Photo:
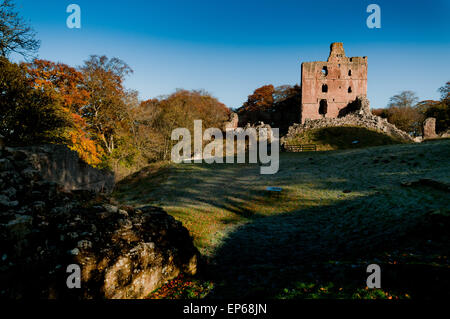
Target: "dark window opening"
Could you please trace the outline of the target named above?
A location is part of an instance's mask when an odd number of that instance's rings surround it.
[[[321,71],[324,76],[327,76],[328,75],[328,71],[327,66],[325,66],[321,69],[323,70]]]
[[[327,113],[327,100],[323,99],[320,101],[319,110],[319,114],[321,114],[324,118]]]
[[[348,89],[348,93],[352,93],[352,88],[350,86]]]
[[[325,84],[323,84],[322,87],[322,92],[326,92],[324,93],[328,92],[328,86]]]
[[[350,76],[352,75],[352,71],[350,69],[348,72],[349,77]]]

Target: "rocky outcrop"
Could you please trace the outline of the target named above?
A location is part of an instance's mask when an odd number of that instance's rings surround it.
[[[90,191],[67,191],[57,183],[45,180],[29,161],[26,153],[19,150],[5,150],[0,153],[0,298],[143,298],[162,284],[182,273],[194,274],[196,270],[198,253],[186,228],[160,208],[148,206],[137,209],[115,204],[104,196]],[[67,267],[74,264],[81,268],[81,288],[69,289],[66,283],[68,276]]]
[[[375,115],[371,114],[370,110],[369,101],[364,97],[358,97],[355,101],[348,105],[346,108],[341,110],[340,117],[334,118],[325,118],[314,120],[306,119],[304,124],[295,124],[289,128],[287,135],[282,138],[282,143],[289,139],[294,138],[308,130],[330,127],[349,126],[357,126],[375,130],[407,142],[413,142],[413,138],[405,132],[399,129],[394,125],[390,123],[385,119]]]
[[[47,180],[59,183],[67,190],[89,190],[99,192],[109,192],[113,189],[115,182],[114,174],[104,170],[100,170],[93,167],[82,161],[78,156],[76,152],[69,149],[63,145],[52,145],[46,145],[18,148],[25,153],[29,161],[33,164],[33,168],[39,171],[43,178]]]

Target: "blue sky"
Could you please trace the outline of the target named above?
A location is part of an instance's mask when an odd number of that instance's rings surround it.
[[[327,60],[330,42],[343,42],[348,56],[369,56],[368,95],[372,107],[385,107],[390,97],[403,90],[414,90],[421,99],[438,99],[437,89],[450,79],[450,0],[423,1],[401,0],[395,1],[365,0],[334,1],[266,0],[202,0],[180,1],[170,0],[148,1],[130,0],[126,1],[108,0],[45,0],[15,0],[21,15],[32,23],[42,43],[38,57],[78,66],[91,54],[105,55],[122,59],[136,71],[126,81],[127,87],[138,90],[142,99],[150,98],[172,93],[176,88],[205,89],[229,107],[238,108],[254,89],[263,85],[300,84],[300,66],[303,61]],[[73,2],[81,7],[82,29],[68,29],[66,7]],[[381,29],[368,29],[366,8],[371,2],[381,6]]]

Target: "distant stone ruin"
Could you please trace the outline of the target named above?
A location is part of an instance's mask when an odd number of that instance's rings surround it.
[[[331,43],[330,54],[327,61],[309,62],[302,63],[301,86],[302,90],[301,115],[301,123],[290,126],[287,135],[280,140],[282,144],[287,140],[301,134],[307,130],[329,127],[344,126],[357,126],[375,130],[384,133],[400,140],[411,142],[414,141],[410,135],[387,122],[387,120],[372,114],[370,108],[370,103],[367,97],[367,57],[346,57],[343,43]]]
[[[257,125],[251,125],[249,122],[244,129],[253,128],[256,130],[258,140],[261,141],[261,139],[267,141],[270,143],[273,141],[274,137],[273,131],[271,126],[269,124],[265,124],[265,123],[261,121],[256,124]]]
[[[239,119],[238,114],[233,112],[233,113],[230,114],[229,121],[225,122],[224,125],[223,130],[225,131],[228,129],[235,129],[238,127]]]
[[[281,139],[281,144],[290,139],[302,134],[308,130],[330,127],[351,126],[363,127],[381,132],[403,141],[414,142],[411,136],[405,132],[399,129],[394,125],[390,123],[384,118],[374,115],[370,111],[370,104],[368,99],[364,96],[358,96],[356,100],[349,104],[345,111],[341,109],[341,117],[316,119],[308,119],[302,124],[295,124],[289,128],[288,134]]]
[[[343,43],[332,43],[330,47],[330,54],[327,61],[307,62],[302,63],[301,72],[301,85],[302,91],[301,114],[301,123],[305,123],[309,118],[311,120],[325,118],[337,118],[343,110],[359,96],[367,96],[367,57],[346,57],[343,45]]]
[[[423,134],[423,139],[427,139],[436,138],[439,136],[436,133],[436,128],[435,130],[436,124],[436,118],[430,117],[431,118],[427,118],[423,123],[423,128],[422,126]]]

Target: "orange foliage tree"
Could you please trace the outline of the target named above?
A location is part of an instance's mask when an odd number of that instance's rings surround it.
[[[301,103],[301,87],[296,85],[295,86],[285,85],[275,87],[272,85],[265,85],[254,90],[253,94],[249,95],[247,100],[241,107],[236,110],[239,116],[239,125],[244,126],[247,124],[255,124],[260,121],[262,121],[280,129],[280,132],[286,132],[291,124],[299,120],[299,106]]]
[[[102,148],[98,145],[90,132],[87,124],[85,120],[81,115],[83,109],[88,103],[90,96],[89,92],[84,87],[84,78],[83,74],[74,68],[62,63],[56,63],[49,61],[36,59],[31,63],[24,63],[30,81],[30,85],[36,89],[40,89],[52,95],[54,99],[58,101],[64,111],[68,113],[72,121],[72,125],[66,130],[66,138],[68,147],[77,152],[84,161],[92,165],[96,165],[100,163],[100,157],[103,152]]]

